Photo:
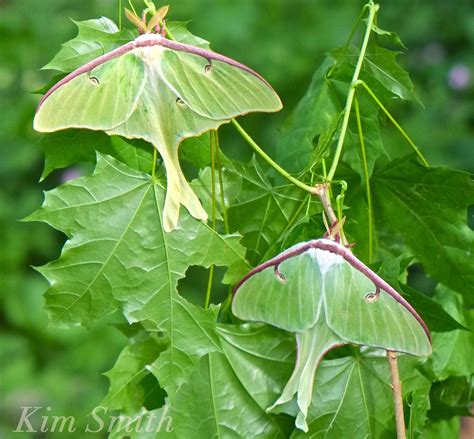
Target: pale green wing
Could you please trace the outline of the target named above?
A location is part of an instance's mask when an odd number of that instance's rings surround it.
[[[35,130],[43,132],[50,132],[70,128],[85,128],[95,130],[109,130],[125,122],[133,112],[142,93],[145,82],[145,72],[142,60],[132,53],[128,53],[104,63],[90,71],[74,77],[59,87],[46,97],[38,109],[34,121]]]
[[[272,112],[279,111],[282,107],[281,101],[273,89],[259,76],[235,65],[214,59],[208,59],[202,56],[187,52],[164,49],[159,67],[163,79],[174,92],[194,111],[200,115],[215,120],[229,119],[233,117],[255,111],[266,112]]]
[[[193,217],[206,221],[207,215],[199,200],[191,188],[180,168],[178,157],[178,146],[182,139],[202,133],[211,129],[216,129],[225,121],[218,121],[203,117],[190,110],[188,106],[181,102],[177,102],[176,95],[168,88],[151,64],[146,64],[146,85],[135,111],[125,122],[106,132],[110,134],[115,134],[130,138],[141,138],[153,144],[159,152],[166,169],[167,187],[163,216],[163,226],[165,231],[171,231],[177,227],[181,203],[185,206]],[[159,53],[159,48],[149,49],[149,53]]]
[[[264,322],[291,332],[301,332],[314,325],[317,320],[321,304],[321,274],[315,265],[314,260],[308,252],[298,256],[287,259],[280,264],[276,274],[274,267],[269,267],[247,279],[238,289],[234,297],[232,308],[233,314],[242,319],[251,321]]]
[[[178,223],[180,204],[184,205],[193,217],[206,221],[207,215],[179,167],[178,146],[184,138],[195,136],[211,129],[216,129],[232,117],[252,111],[278,111],[281,107],[281,102],[271,87],[258,75],[246,67],[224,57],[204,50],[202,56],[191,53],[202,49],[176,43],[176,50],[163,47],[165,40],[158,36],[147,35],[138,38],[132,43],[100,57],[72,73],[57,84],[45,97],[39,107],[34,122],[34,128],[39,131],[48,132],[70,128],[83,128],[105,131],[109,134],[117,134],[129,138],[142,138],[152,143],[160,153],[166,168],[167,178],[167,193],[163,216],[163,226],[166,231],[174,230]],[[206,56],[220,58],[210,60]]]
[[[431,344],[425,331],[409,310],[390,295],[384,291],[377,292],[374,284],[366,276],[339,257],[343,261],[335,264],[325,273],[323,287],[326,306],[326,315],[328,326],[337,334],[348,342],[418,355],[429,355],[431,351]],[[319,258],[328,256],[334,258],[333,254],[320,250],[316,250]]]
[[[431,346],[428,336],[419,322],[409,310],[383,290],[376,296],[376,288],[372,281],[346,261],[343,257],[328,251],[319,249],[310,249],[280,263],[277,273],[273,265],[252,275],[238,288],[233,301],[232,310],[237,317],[246,320],[265,322],[289,331],[300,332],[308,329],[317,322],[324,321],[335,334],[346,342],[405,352],[416,355],[428,355],[431,351]]]

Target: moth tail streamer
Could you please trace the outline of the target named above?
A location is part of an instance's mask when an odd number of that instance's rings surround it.
[[[200,220],[206,221],[208,217],[199,200],[186,179],[180,167],[178,158],[176,153],[170,153],[164,149],[158,148],[166,169],[167,181],[167,186],[163,214],[163,227],[166,233],[175,229],[178,225],[180,206],[182,203],[193,217]]]

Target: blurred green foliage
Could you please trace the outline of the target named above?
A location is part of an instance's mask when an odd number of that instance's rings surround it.
[[[42,171],[42,154],[38,146],[39,135],[32,130],[32,120],[39,97],[31,93],[50,81],[49,72],[39,70],[58,50],[60,44],[74,36],[76,28],[68,18],[82,20],[103,15],[117,20],[118,0],[47,0],[0,0],[0,244],[0,437],[8,437],[18,419],[20,406],[50,406],[59,413],[85,414],[101,401],[108,381],[100,375],[112,366],[124,342],[122,336],[106,322],[89,330],[66,331],[46,329],[47,317],[43,309],[42,293],[46,282],[30,267],[57,258],[64,238],[44,224],[18,222],[41,204],[40,188],[48,189],[67,177],[67,171],[54,173],[39,186],[38,181]],[[351,0],[181,0],[171,2],[170,19],[191,21],[190,29],[196,34],[210,41],[213,49],[243,62],[261,73],[272,83],[284,102],[285,109],[277,115],[250,115],[243,123],[272,155],[279,135],[279,127],[305,91],[325,52],[344,43],[363,3]],[[398,60],[410,73],[417,91],[425,106],[424,110],[414,104],[394,104],[393,113],[422,149],[430,162],[474,171],[472,147],[474,124],[473,98],[474,86],[474,11],[468,0],[446,1],[382,1],[381,26],[398,32],[409,51]],[[231,136],[229,127],[224,127],[222,145],[229,155],[248,158],[251,153]],[[395,149],[402,139],[388,125],[383,139],[388,149]],[[140,2],[135,0],[135,7],[140,8]]]

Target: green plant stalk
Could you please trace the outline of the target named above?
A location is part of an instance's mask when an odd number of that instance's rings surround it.
[[[153,146],[152,145],[153,149],[152,168],[152,172],[151,173],[153,182],[155,183],[157,178],[156,177],[156,173],[157,155],[157,149]]]
[[[215,132],[216,140],[216,157],[218,176],[219,184],[220,198],[224,223],[224,229],[226,234],[229,234],[230,232],[227,209],[225,201],[225,191],[223,182],[222,169],[220,157],[220,151],[219,136],[218,131]]]
[[[347,97],[341,129],[341,131],[336,148],[335,154],[328,174],[328,180],[332,180],[335,174],[341,154],[348,126],[350,114],[354,97],[356,84],[359,78],[360,73],[365,56],[369,40],[371,34],[372,26],[377,10],[378,12],[379,5],[369,2],[368,4],[369,12],[366,29],[361,48],[357,62],[352,79],[350,88]]]
[[[122,30],[122,0],[118,0],[118,24],[119,30]]]
[[[165,32],[167,36],[170,40],[176,41],[176,39],[172,33],[169,29],[162,20],[160,23],[160,25],[165,27]]]
[[[212,227],[215,231],[216,223],[216,181],[215,177],[216,165],[215,153],[216,147],[216,131],[211,129],[210,136],[210,147],[211,169],[211,199],[212,203],[211,212],[211,219]]]
[[[348,47],[353,38],[359,24],[366,10],[369,6],[369,4],[365,4],[362,9],[357,19],[354,23],[350,34],[345,44],[342,52],[338,59],[340,59],[346,54],[347,50]],[[333,71],[336,67],[337,65],[337,61],[331,68],[328,73],[329,77]]]
[[[132,2],[132,0],[128,0],[129,5],[131,8],[131,9],[135,15],[137,15],[136,11]]]
[[[387,109],[377,97],[366,83],[362,80],[358,80],[356,86],[362,86],[369,95],[377,104],[409,144],[413,149],[420,159],[425,166],[430,167],[428,162],[419,149]]]
[[[265,160],[266,163],[274,169],[282,176],[296,186],[303,190],[313,194],[317,195],[315,188],[305,184],[292,176],[265,153],[256,143],[251,137],[240,125],[235,119],[232,119],[231,122],[240,134],[258,155]]]
[[[360,143],[365,182],[367,199],[368,209],[368,231],[369,253],[369,264],[373,262],[373,217],[372,200],[370,182],[367,159],[365,144],[360,114],[359,106],[357,96],[354,101],[355,107],[355,111],[358,131]]]
[[[309,194],[305,196],[305,197],[302,201],[293,215],[278,235],[276,239],[275,238],[275,242],[278,242],[282,237],[296,221],[298,218],[301,212],[304,208],[306,206],[311,202],[312,197]]]
[[[212,204],[211,211],[211,219],[212,229],[215,230],[216,228],[216,192],[215,169],[215,160],[216,138],[217,134],[215,130],[211,130],[210,135],[210,145],[211,167],[211,200]],[[210,302],[213,279],[214,269],[214,265],[210,265],[208,281],[205,298],[204,308],[208,309]]]

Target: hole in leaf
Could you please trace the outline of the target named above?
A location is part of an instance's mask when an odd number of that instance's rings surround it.
[[[474,230],[474,205],[472,205],[468,207],[467,212],[467,221],[468,227],[472,230]]]
[[[196,305],[203,306],[204,304],[209,275],[209,269],[197,266],[191,266],[186,272],[186,277],[178,282],[178,290],[183,297],[190,302]],[[222,267],[214,267],[214,271],[211,295],[211,302],[216,304],[221,303],[227,298],[228,290],[228,286],[222,284],[222,280],[226,271],[226,269]]]
[[[143,389],[144,397],[143,405],[149,410],[153,410],[163,406],[165,402],[166,392],[160,386],[157,379],[150,373],[149,373],[140,381],[139,386]]]
[[[358,355],[359,349],[357,346],[345,345],[341,346],[339,346],[332,349],[327,352],[324,357],[325,360],[328,360],[340,358],[354,356]]]

